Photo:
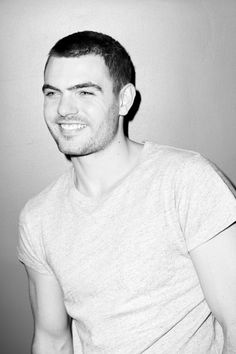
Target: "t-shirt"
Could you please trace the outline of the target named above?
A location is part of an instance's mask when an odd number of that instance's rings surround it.
[[[74,333],[75,353],[134,354],[175,354],[220,353],[222,348],[222,330],[212,314],[206,302],[194,267],[189,252],[214,237],[236,220],[236,200],[227,181],[214,165],[197,153],[162,145],[145,142],[138,165],[132,171],[116,184],[112,190],[101,198],[92,198],[84,195],[77,190],[74,183],[75,172],[72,167],[54,183],[27,203],[20,216],[20,233],[18,249],[18,256],[21,261],[38,272],[54,274],[62,289],[65,306],[74,323]]]

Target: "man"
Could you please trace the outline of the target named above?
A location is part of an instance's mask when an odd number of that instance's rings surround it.
[[[134,101],[133,65],[125,49],[116,41],[110,37],[100,33],[86,31],[72,34],[62,39],[51,49],[45,68],[43,91],[44,95],[44,112],[46,123],[61,152],[71,158],[72,166],[63,176],[26,204],[20,216],[20,236],[18,248],[18,257],[25,265],[29,280],[30,295],[35,324],[32,349],[34,354],[107,353],[111,354],[166,353],[194,354],[199,353],[236,353],[236,201],[226,182],[214,166],[197,153],[147,142],[142,145],[128,139],[123,133],[123,122]],[[71,319],[73,323],[73,337],[71,333]]]

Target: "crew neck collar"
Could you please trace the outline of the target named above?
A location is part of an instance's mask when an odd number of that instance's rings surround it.
[[[128,173],[115,183],[113,187],[106,193],[105,192],[102,196],[96,197],[92,197],[85,194],[81,192],[76,188],[75,181],[75,171],[73,165],[71,169],[70,184],[70,189],[72,198],[80,204],[90,204],[92,205],[97,204],[115,194],[122,185],[127,183],[134,173],[135,173],[136,169],[137,171],[144,160],[145,160],[152,143],[148,141],[147,141],[143,143],[143,147],[141,151],[140,152],[139,158],[137,163]]]

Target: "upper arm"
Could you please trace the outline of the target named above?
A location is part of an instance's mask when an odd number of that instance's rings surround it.
[[[190,252],[190,255],[192,259],[200,281],[201,286],[207,302],[213,314],[223,327],[236,326],[236,224],[233,224],[215,237]]]
[[[66,311],[63,300],[62,292],[60,287],[56,279],[53,275],[48,275],[42,274],[28,267],[26,267],[29,283],[29,290],[32,309],[34,318],[35,326],[35,332],[40,331],[45,333],[51,336],[58,337],[62,335],[68,330],[69,322],[69,318]]]

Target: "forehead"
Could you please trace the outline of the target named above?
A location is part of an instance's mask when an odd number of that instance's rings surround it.
[[[67,87],[81,83],[87,82],[91,82],[102,85],[110,85],[112,88],[112,80],[110,76],[109,71],[106,65],[104,60],[101,56],[88,54],[90,55],[86,55],[74,58],[75,57],[64,58],[66,57],[51,57],[48,62],[46,70],[44,79],[45,83],[53,85],[59,88]]]

